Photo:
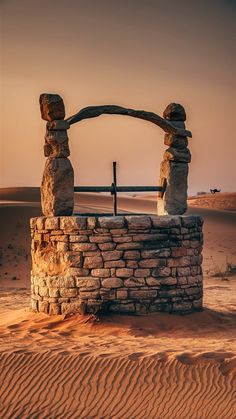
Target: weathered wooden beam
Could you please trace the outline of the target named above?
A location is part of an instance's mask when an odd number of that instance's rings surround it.
[[[114,105],[102,105],[98,106],[91,106],[83,108],[79,112],[65,120],[71,125],[85,119],[97,117],[103,114],[111,114],[124,115],[141,119],[148,121],[157,125],[165,131],[165,132],[185,137],[192,137],[192,133],[190,131],[176,127],[172,123],[156,114],[152,112],[148,112],[143,110],[137,110],[126,108],[120,106]]]

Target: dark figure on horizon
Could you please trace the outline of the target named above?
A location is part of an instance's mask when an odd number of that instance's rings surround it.
[[[217,193],[221,191],[221,189],[219,189],[213,188],[215,189],[210,189],[211,194],[213,194]]]

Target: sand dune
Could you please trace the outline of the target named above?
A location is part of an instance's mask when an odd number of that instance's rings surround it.
[[[226,258],[235,261],[236,229],[235,214],[207,209],[190,210],[204,215],[205,225],[204,269],[206,273],[204,288],[204,311],[187,316],[175,316],[162,313],[143,316],[130,316],[108,315],[98,320],[91,316],[76,316],[63,319],[59,316],[51,317],[29,311],[30,240],[28,223],[29,217],[40,214],[38,190],[23,190],[15,194],[13,188],[8,194],[6,189],[0,196],[4,204],[0,205],[1,253],[0,280],[0,361],[1,365],[0,384],[0,417],[9,418],[136,418],[187,419],[192,418],[227,419],[236,417],[236,312],[235,308],[236,286],[236,277],[210,278],[211,263],[216,270],[216,263],[224,269]],[[76,195],[76,209],[81,212],[111,212],[112,201],[110,196],[96,196],[92,195]],[[155,213],[156,204],[149,199],[119,197],[120,211]]]

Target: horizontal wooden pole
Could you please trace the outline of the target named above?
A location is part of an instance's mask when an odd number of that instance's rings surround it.
[[[164,189],[160,186],[116,186],[116,191],[119,192],[162,192],[163,190]],[[108,192],[113,193],[114,191],[114,187],[110,186],[75,186],[74,189],[75,192]]]

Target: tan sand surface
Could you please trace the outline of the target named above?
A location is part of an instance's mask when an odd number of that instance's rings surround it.
[[[205,272],[204,291],[204,311],[184,316],[160,313],[143,316],[127,316],[111,315],[96,319],[91,316],[76,316],[64,319],[60,316],[51,317],[29,311],[30,255],[29,217],[40,214],[38,191],[21,190],[23,199],[16,189],[15,201],[25,200],[25,204],[17,203],[0,204],[0,246],[1,250],[0,283],[0,356],[1,362],[0,385],[0,417],[9,418],[158,418],[180,419],[185,418],[234,419],[236,415],[236,276],[225,275],[213,279],[209,271],[225,270],[227,257],[233,265],[236,254],[236,214],[206,209],[192,210],[204,216],[205,224],[204,268]],[[76,209],[81,212],[111,212],[112,200],[107,196],[91,195],[76,196]],[[121,211],[155,213],[155,201],[121,197],[119,203]],[[14,201],[14,191],[11,187],[10,194],[0,192],[0,200]]]

